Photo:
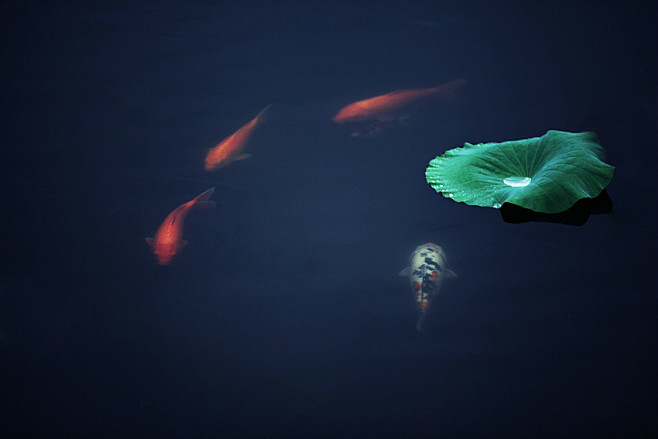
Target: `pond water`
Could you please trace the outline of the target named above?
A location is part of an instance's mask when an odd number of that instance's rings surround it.
[[[456,3],[389,1],[291,2],[15,2],[2,6],[6,78],[4,83],[5,229],[0,295],[0,346],[6,419],[0,426],[2,437],[343,438],[655,436],[656,432],[657,307],[655,174],[658,119],[655,52],[656,30],[647,6],[609,2],[553,2],[539,6],[509,1]],[[541,136],[549,130],[596,132],[616,173],[607,189],[615,205],[611,215],[592,215],[584,226],[535,222],[503,223],[498,209],[468,206],[438,195],[424,180],[429,160],[464,143],[498,142]],[[467,80],[451,97],[411,109],[405,117],[368,123],[336,123],[331,119],[347,104],[397,90],[433,88],[460,78]],[[446,279],[433,301],[422,333],[416,330],[417,311],[408,279],[398,276],[415,248],[430,241],[442,246],[456,278]],[[159,265],[144,238],[153,236],[169,212],[213,186],[216,208],[191,211],[185,220],[184,239],[188,241],[169,266]],[[210,173],[203,169],[205,154],[273,103],[244,149],[251,156]]]

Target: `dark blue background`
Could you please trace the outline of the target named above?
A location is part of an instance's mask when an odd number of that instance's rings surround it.
[[[544,2],[485,1],[461,2],[362,1],[22,2],[2,2],[2,109],[3,215],[0,290],[0,434],[8,438],[208,438],[647,437],[658,435],[656,252],[656,184],[658,108],[655,16],[643,2]],[[503,141],[543,135],[549,129],[596,132],[616,170],[608,191],[616,205],[613,214],[594,216],[582,227],[543,223],[505,224],[496,210],[457,204],[435,193],[423,180],[429,159],[466,142]],[[458,103],[446,104],[372,139],[350,137],[351,127],[333,124],[331,117],[345,104],[398,89],[430,87],[461,77],[469,80]],[[416,309],[406,280],[397,276],[416,246],[431,240],[443,246],[459,278],[448,280],[434,302],[425,333],[415,332]],[[170,267],[158,266],[143,238],[152,235],[169,211],[214,185],[217,209],[191,213],[184,232],[189,244]],[[202,170],[205,152],[271,102],[275,106],[247,149],[254,156],[211,174]]]

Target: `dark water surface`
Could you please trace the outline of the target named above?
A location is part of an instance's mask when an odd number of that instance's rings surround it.
[[[0,292],[1,436],[9,438],[294,438],[653,437],[658,434],[656,233],[658,102],[655,17],[644,3],[586,2],[444,2],[165,1],[157,2],[3,2],[3,101],[4,225]],[[496,210],[466,206],[441,197],[426,184],[423,173],[430,159],[465,142],[505,141],[543,135],[548,129],[596,132],[616,173],[607,189],[616,207],[611,215],[595,215],[582,227],[545,223],[506,224]],[[458,78],[468,79],[457,101],[436,107],[373,138],[350,138],[352,128],[330,120],[347,103],[399,89],[432,87]],[[458,278],[445,281],[422,334],[415,330],[416,310],[407,280],[397,276],[415,247],[430,240],[442,245]],[[214,185],[217,208],[190,213],[184,230],[188,244],[170,266],[159,266],[145,243],[172,209]],[[203,169],[205,152],[273,102],[273,107],[247,148],[252,157],[209,174]]]

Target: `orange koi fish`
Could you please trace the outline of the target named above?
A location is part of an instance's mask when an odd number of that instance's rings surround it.
[[[396,91],[383,95],[356,102],[344,107],[334,116],[333,120],[338,123],[353,122],[370,120],[389,121],[398,118],[413,105],[435,98],[445,98],[454,96],[456,90],[466,83],[466,79],[458,79],[434,88],[403,90]]]
[[[242,150],[247,143],[257,125],[261,122],[263,115],[272,105],[272,103],[266,107],[252,120],[230,136],[221,142],[207,153],[205,160],[205,169],[208,171],[213,171],[219,168],[227,165],[234,161],[246,159],[251,156],[248,154],[243,154]]]
[[[154,238],[149,237],[145,238],[146,242],[150,245],[160,265],[168,265],[176,254],[188,243],[182,239],[183,226],[185,217],[190,210],[197,207],[214,207],[215,203],[209,200],[213,193],[215,188],[214,187],[207,190],[190,201],[181,205],[172,211],[165,219],[158,230]]]

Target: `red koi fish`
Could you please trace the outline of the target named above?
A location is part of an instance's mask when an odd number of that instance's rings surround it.
[[[187,214],[191,209],[199,207],[214,207],[215,203],[209,200],[213,193],[215,188],[214,187],[207,190],[190,201],[181,205],[172,211],[165,219],[158,230],[154,238],[149,237],[145,238],[146,242],[150,245],[160,265],[168,265],[174,257],[187,243],[182,237],[184,220]]]
[[[333,120],[338,123],[353,122],[370,120],[387,121],[396,119],[404,115],[403,112],[408,111],[411,106],[436,98],[447,98],[453,96],[462,85],[466,83],[466,79],[458,79],[434,88],[402,90],[396,91],[353,103],[343,108],[334,116]]]
[[[252,134],[257,125],[261,122],[263,115],[272,105],[272,103],[266,107],[252,120],[230,136],[221,142],[207,153],[205,160],[205,169],[208,171],[213,171],[219,168],[227,165],[234,161],[246,159],[251,156],[248,154],[243,154],[242,151]]]

